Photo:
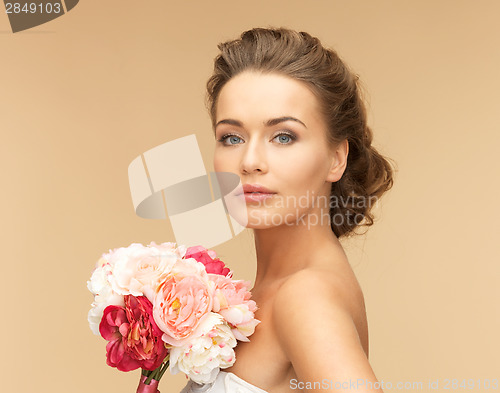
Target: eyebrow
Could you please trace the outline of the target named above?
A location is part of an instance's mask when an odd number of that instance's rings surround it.
[[[263,123],[268,127],[273,126],[286,121],[293,121],[297,122],[301,124],[307,129],[307,127],[303,122],[296,118],[289,116],[285,116],[277,118],[271,119],[270,119],[266,122]],[[217,123],[215,127],[216,127],[220,124],[227,124],[242,127],[243,123],[237,120],[231,119],[223,119]]]

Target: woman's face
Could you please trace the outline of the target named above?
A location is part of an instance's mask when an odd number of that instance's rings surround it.
[[[332,181],[338,181],[344,170],[331,171],[336,162],[336,153],[328,148],[326,134],[327,130],[319,111],[319,104],[315,96],[302,82],[277,74],[263,74],[250,71],[245,71],[229,80],[219,94],[216,110],[216,144],[214,160],[214,168],[216,172],[231,172],[239,175],[243,185],[250,184],[264,186],[275,193],[271,197],[260,201],[246,200],[249,228],[261,229],[286,224],[293,225],[301,217],[317,205],[318,196],[329,197]],[[322,203],[327,206],[324,198]]]

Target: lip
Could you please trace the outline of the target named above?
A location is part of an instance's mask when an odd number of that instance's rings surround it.
[[[276,194],[270,193],[244,193],[244,198],[246,202],[260,202],[268,199],[273,197]]]
[[[243,184],[243,188],[241,192],[240,191],[238,195],[245,194],[245,196],[248,195],[258,193],[258,194],[271,195],[277,193],[259,184]]]
[[[238,195],[244,195],[245,202],[260,202],[272,197],[277,193],[259,184],[243,184],[242,190],[240,191]]]

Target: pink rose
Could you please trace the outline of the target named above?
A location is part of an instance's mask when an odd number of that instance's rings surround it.
[[[193,246],[195,247],[190,247],[186,250],[186,254],[184,256],[185,259],[189,258],[193,258],[199,262],[203,263],[207,272],[208,273],[221,275],[226,276],[230,273],[230,269],[225,266],[224,262],[217,258],[216,259],[216,254],[213,250],[209,250],[201,246]]]
[[[165,280],[157,289],[153,304],[153,316],[158,327],[165,333],[162,338],[166,342],[171,345],[180,345],[191,336],[205,316],[209,314],[212,308],[214,284],[209,280],[203,265],[192,259],[180,259],[174,265],[170,273]]]
[[[161,339],[162,333],[154,321],[152,314],[152,304],[145,296],[136,297],[127,294],[124,298],[125,307],[111,305],[106,308],[99,327],[100,332],[103,338],[109,341],[106,347],[107,355],[107,364],[121,371],[129,371],[141,368],[148,370],[153,370],[160,366],[166,356],[168,351]]]

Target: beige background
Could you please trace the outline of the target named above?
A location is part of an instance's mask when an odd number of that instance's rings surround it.
[[[32,30],[11,34],[6,15],[0,13],[0,94],[2,193],[2,322],[1,391],[15,392],[134,392],[140,372],[121,373],[105,364],[105,340],[92,334],[85,319],[92,299],[85,285],[98,257],[108,249],[138,243],[172,241],[172,231],[168,221],[140,219],[133,211],[126,168],[137,155],[157,145],[196,132],[207,170],[212,170],[213,144],[209,118],[202,99],[219,41],[237,37],[244,30],[259,26],[284,26],[307,31],[337,50],[361,77],[368,92],[370,122],[375,134],[375,145],[399,164],[394,189],[382,199],[378,222],[365,235],[344,244],[365,293],[370,330],[370,361],[379,380],[392,383],[395,392],[397,382],[423,382],[426,393],[428,380],[439,381],[441,392],[447,379],[466,379],[479,380],[499,378],[500,286],[498,238],[500,57],[499,1],[270,1],[194,1],[82,1],[71,13]],[[248,230],[214,250],[236,271],[237,278],[253,279],[255,260],[252,235]],[[162,393],[179,392],[185,377],[166,374],[160,385]]]

